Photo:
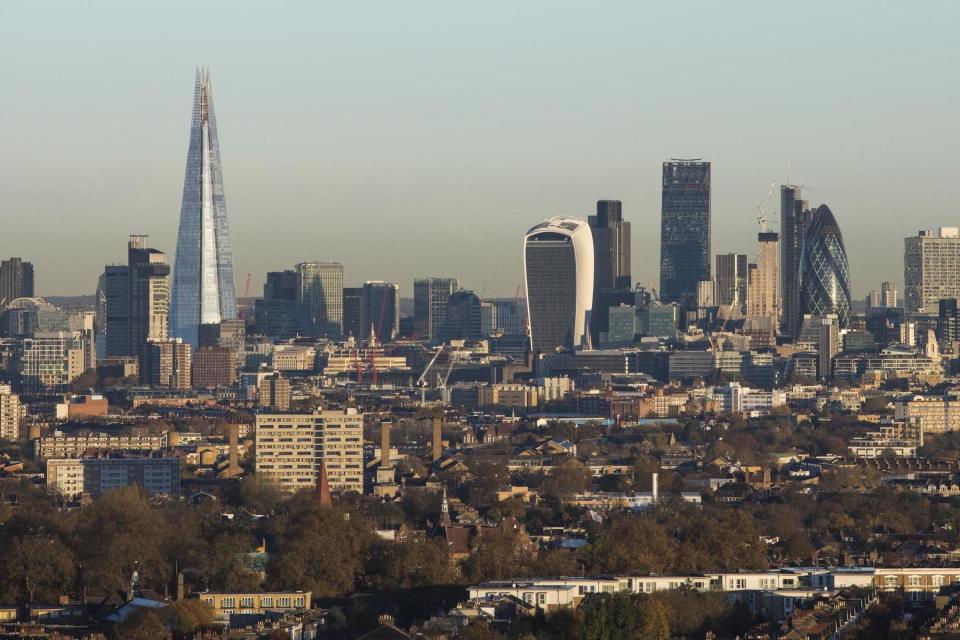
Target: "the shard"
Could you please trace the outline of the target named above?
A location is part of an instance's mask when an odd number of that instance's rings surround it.
[[[237,318],[237,305],[217,131],[209,70],[197,69],[194,102],[173,279],[169,323],[170,335],[196,346],[200,324],[213,324]]]

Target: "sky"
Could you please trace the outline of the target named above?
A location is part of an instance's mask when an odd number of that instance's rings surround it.
[[[259,294],[265,273],[308,260],[341,260],[348,286],[372,279],[394,280],[409,297],[414,276],[454,276],[483,296],[512,296],[522,280],[522,238],[527,228],[554,215],[588,216],[598,199],[619,199],[633,228],[633,279],[644,284],[658,282],[661,164],[669,158],[702,158],[712,162],[713,253],[756,253],[757,212],[773,181],[800,183],[812,205],[829,204],[843,232],[857,298],[887,279],[903,284],[903,238],[925,228],[960,226],[957,124],[960,2],[699,2],[433,1],[395,2],[75,2],[0,2],[0,256],[18,255],[35,262],[38,296],[92,293],[104,264],[124,262],[127,235],[140,232],[173,261],[197,64],[211,67],[238,293],[251,273],[251,294]],[[780,217],[777,191],[765,208],[775,230]]]

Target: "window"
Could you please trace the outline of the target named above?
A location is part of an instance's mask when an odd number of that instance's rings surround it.
[[[543,605],[545,602],[545,593],[542,592],[537,594],[537,598],[538,604]]]
[[[290,608],[291,599],[288,597],[279,597],[278,600],[278,606],[281,608]]]
[[[266,597],[261,597],[261,608],[269,608],[273,606],[273,598],[268,596],[264,596]]]
[[[240,608],[244,609],[248,609],[253,608],[254,604],[253,603],[253,597],[241,597],[240,600]]]
[[[884,577],[884,586],[889,588],[897,586],[897,577],[894,575],[888,575]]]
[[[299,608],[304,608],[305,606],[305,596],[298,596],[295,600],[295,606]]]
[[[910,576],[909,577],[909,586],[920,586],[921,582],[921,577],[917,575],[912,575]]]
[[[232,597],[227,597],[222,599],[222,607],[220,608],[227,609],[231,609],[235,608],[235,599]]]

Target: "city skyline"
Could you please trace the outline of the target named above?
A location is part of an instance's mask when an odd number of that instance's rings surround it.
[[[633,228],[633,280],[646,284],[658,282],[659,164],[672,157],[701,157],[713,163],[713,252],[754,254],[755,208],[770,181],[800,183],[812,205],[828,202],[846,232],[852,269],[856,274],[854,297],[859,299],[885,279],[903,283],[902,268],[881,259],[919,229],[956,225],[960,220],[947,204],[957,200],[956,161],[948,155],[959,134],[949,124],[955,89],[937,80],[950,66],[935,44],[956,8],[944,3],[921,15],[896,6],[878,9],[869,30],[857,29],[856,2],[831,13],[829,22],[815,4],[783,26],[775,9],[750,3],[734,8],[723,40],[750,42],[750,47],[718,50],[715,71],[745,65],[744,72],[724,77],[729,89],[704,76],[679,87],[718,36],[708,34],[710,9],[693,23],[688,49],[670,53],[675,76],[654,69],[663,38],[649,24],[676,26],[685,18],[677,8],[640,9],[617,4],[594,16],[568,6],[515,8],[512,22],[481,15],[473,28],[457,10],[433,7],[432,17],[451,28],[436,45],[449,48],[452,62],[435,61],[431,51],[401,46],[422,28],[426,9],[399,16],[399,33],[374,24],[375,43],[352,47],[358,75],[369,74],[371,82],[358,85],[344,61],[327,59],[361,17],[352,9],[316,9],[292,4],[283,13],[296,31],[315,17],[344,30],[304,57],[290,38],[244,49],[238,36],[259,16],[226,12],[216,17],[238,29],[208,45],[196,34],[216,10],[201,7],[196,24],[183,24],[160,13],[149,26],[119,11],[109,17],[117,28],[82,43],[68,31],[76,17],[69,8],[47,17],[49,28],[29,42],[24,27],[41,18],[32,7],[4,8],[5,47],[9,79],[0,94],[9,107],[3,197],[8,215],[18,222],[5,239],[6,251],[38,264],[38,295],[93,293],[103,257],[132,233],[150,234],[154,246],[174,256],[182,152],[184,75],[197,64],[209,64],[217,76],[231,206],[237,289],[250,272],[257,292],[266,272],[313,260],[342,261],[347,285],[385,277],[399,281],[405,298],[414,278],[432,275],[454,261],[464,287],[508,297],[523,278],[516,237],[532,224],[555,215],[587,216],[597,199],[619,199]],[[826,42],[815,51],[784,51],[776,65],[755,52],[816,30]],[[560,77],[550,61],[526,45],[528,30],[549,15],[540,43],[562,60],[579,60]],[[420,96],[403,90],[409,72],[390,73],[414,64],[438,83]],[[781,101],[788,89],[835,96],[831,107]],[[382,263],[345,249],[363,241],[372,255],[383,255],[399,239],[413,249]],[[44,61],[62,70],[39,85],[27,55],[41,47]],[[257,245],[277,229],[290,229],[290,246],[278,253]],[[54,248],[77,238],[84,245],[68,271]],[[478,44],[485,29],[496,33],[505,46],[489,60]],[[491,222],[487,233],[464,237],[463,224],[481,216]],[[633,68],[636,87],[627,86],[609,64],[617,59]],[[615,35],[598,48],[595,39],[569,37],[605,28]],[[715,98],[709,114],[689,105],[704,90]],[[296,82],[307,69],[322,72],[316,82]],[[397,106],[381,107],[373,97],[390,93]],[[911,39],[900,48],[878,48],[904,35]],[[849,82],[851,68],[858,69],[858,91]],[[523,106],[493,96],[518,95]],[[181,30],[176,47],[163,36]],[[877,58],[869,65],[859,64],[865,51]],[[574,96],[604,94],[604,102]],[[651,106],[650,95],[671,96]],[[918,112],[927,126],[913,127]],[[779,218],[772,202],[767,217]],[[108,187],[102,176],[117,174]],[[69,102],[70,111],[50,107]]]

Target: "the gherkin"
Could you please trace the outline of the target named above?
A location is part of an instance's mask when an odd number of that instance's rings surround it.
[[[819,317],[835,314],[838,318],[840,327],[848,326],[851,314],[850,279],[849,267],[841,232],[831,211],[826,205],[822,205],[814,212],[806,229],[800,261],[799,288],[801,313]]]
[[[198,341],[199,325],[237,319],[237,305],[217,132],[209,70],[197,69],[193,113],[184,185],[169,315],[169,333],[195,346]]]

